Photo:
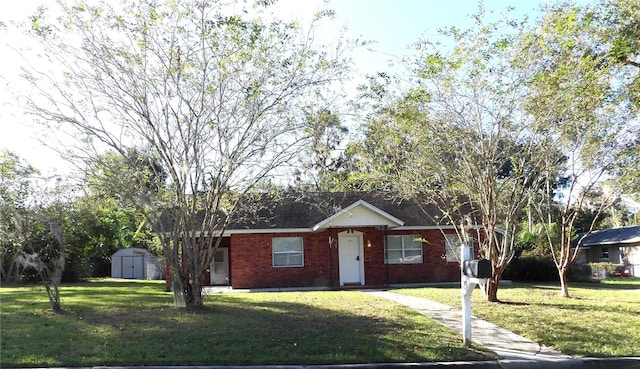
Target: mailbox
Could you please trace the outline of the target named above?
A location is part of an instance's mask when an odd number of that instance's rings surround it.
[[[484,259],[474,259],[474,260],[463,261],[463,274],[468,277],[483,279],[492,277],[492,272],[491,261]]]

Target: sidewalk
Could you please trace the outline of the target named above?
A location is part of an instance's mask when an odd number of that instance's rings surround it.
[[[503,368],[538,367],[562,367],[570,364],[575,367],[574,359],[570,356],[551,349],[486,321],[472,317],[472,341],[482,345],[494,352],[501,358],[500,362]],[[462,320],[461,311],[446,305],[423,298],[404,295],[386,291],[362,291],[381,297],[387,298],[409,307],[462,334]],[[537,366],[531,366],[535,362]]]
[[[255,366],[248,369],[398,369],[444,368],[503,369],[544,369],[548,368],[573,369],[640,369],[640,357],[610,358],[575,358],[552,349],[483,320],[472,316],[472,341],[481,345],[496,353],[500,357],[499,361],[465,362],[406,363],[349,364],[327,365],[290,366]],[[371,290],[363,289],[359,291],[384,298],[390,299],[413,309],[458,332],[462,335],[462,317],[460,311],[452,307],[428,299],[404,295],[382,290]],[[235,290],[227,288],[217,288],[206,292],[211,293],[246,292],[257,292],[257,290]],[[247,369],[246,367],[188,367],[183,369]],[[297,288],[289,289],[266,289],[261,292],[313,290],[319,290],[315,288],[303,289]],[[144,369],[157,369],[149,367]]]

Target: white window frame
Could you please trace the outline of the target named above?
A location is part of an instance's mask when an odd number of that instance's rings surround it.
[[[300,267],[304,267],[304,246],[303,237],[273,237],[272,240],[272,266],[275,268]],[[299,240],[299,249],[281,250],[276,251],[276,245],[279,241],[283,241],[285,240],[290,241],[295,240]],[[288,263],[286,264],[276,265],[276,255],[286,255]],[[290,263],[290,257],[300,255],[300,264],[294,264]]]
[[[420,264],[424,263],[424,256],[423,249],[421,241],[416,241],[416,239],[420,239],[423,237],[421,235],[417,235],[386,235],[385,250],[385,264]],[[420,250],[420,256],[419,261],[410,261],[406,260],[411,256],[407,256],[408,251],[415,251]],[[400,248],[389,249],[389,245],[390,243],[388,239],[392,237],[400,238]],[[388,257],[389,251],[400,251],[402,256],[401,255],[400,261],[390,261]],[[415,245],[418,244],[420,248],[408,248],[409,245]]]

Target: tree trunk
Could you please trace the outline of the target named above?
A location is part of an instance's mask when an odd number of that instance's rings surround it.
[[[174,291],[174,301],[176,307],[196,308],[200,308],[203,306],[202,293],[202,287],[200,283],[191,280],[188,273],[182,271],[179,275],[179,283],[173,283]]]
[[[202,308],[203,306],[202,291],[201,285],[199,288],[193,288],[191,292],[191,296],[190,298],[191,304],[186,305],[189,308]]]
[[[563,297],[569,298],[570,296],[568,288],[568,284],[567,277],[568,268],[558,268],[558,270],[560,281],[560,296]]]
[[[167,263],[167,274],[165,286],[166,292],[173,291],[174,295],[174,305],[177,307],[198,308],[203,306],[202,293],[202,283],[195,285],[191,281],[186,271],[178,269],[176,273],[173,266]]]
[[[60,295],[58,286],[54,283],[51,283],[45,282],[45,286],[49,299],[52,308],[54,312],[58,313],[62,311],[60,299]]]
[[[495,276],[495,275],[491,278],[487,279],[487,282],[485,286],[485,295],[487,299],[487,301],[492,302],[498,302],[497,293],[498,292],[500,276]]]
[[[202,283],[200,282],[201,276],[197,276],[189,283],[188,296],[185,296],[185,299],[187,308],[199,308],[203,307],[202,292]]]

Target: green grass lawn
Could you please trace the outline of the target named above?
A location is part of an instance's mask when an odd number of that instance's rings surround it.
[[[495,355],[479,347],[464,348],[458,334],[411,310],[393,302],[355,291],[329,292],[224,294],[206,296],[204,309],[196,311],[173,308],[172,294],[164,292],[164,282],[133,282],[94,281],[88,283],[65,285],[62,289],[63,314],[56,314],[51,311],[43,287],[0,288],[0,367],[133,365],[260,364],[307,364],[385,362],[416,362],[496,359]]]
[[[640,278],[613,279],[604,280],[601,284],[585,283],[570,285],[571,298],[563,298],[558,296],[560,286],[523,284],[501,285],[498,296],[502,303],[490,303],[485,300],[481,292],[477,287],[472,297],[472,314],[548,346],[574,356],[591,357],[638,356],[640,344]],[[443,287],[441,288],[422,288],[394,290],[395,292],[432,299],[455,307],[460,308],[460,289],[455,287]]]

